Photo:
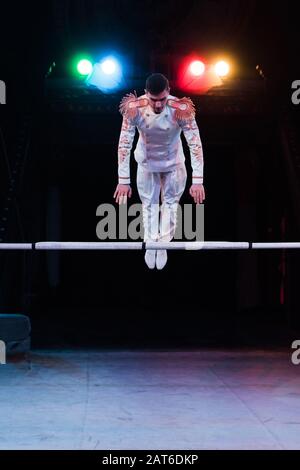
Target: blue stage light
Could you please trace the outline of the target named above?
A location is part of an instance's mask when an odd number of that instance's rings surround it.
[[[109,93],[115,91],[122,86],[123,79],[123,75],[122,68],[121,64],[117,58],[113,56],[107,56],[102,58],[99,62],[95,63],[92,72],[86,80],[86,84],[95,86],[99,89],[105,93]]]

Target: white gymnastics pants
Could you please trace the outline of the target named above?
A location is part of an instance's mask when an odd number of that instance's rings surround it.
[[[186,183],[187,175],[185,164],[180,164],[173,170],[169,172],[151,172],[138,165],[137,176],[137,186],[139,195],[142,202],[143,214],[144,236],[144,240],[159,241],[171,241],[174,236],[176,227],[178,203],[184,191]],[[162,204],[160,208],[160,196]]]

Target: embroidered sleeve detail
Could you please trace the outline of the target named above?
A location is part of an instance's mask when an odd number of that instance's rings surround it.
[[[127,184],[131,183],[130,182],[130,156],[134,138],[135,134],[135,126],[134,122],[130,119],[124,116],[122,124],[118,147],[118,168],[119,182],[123,181]]]
[[[181,127],[190,150],[191,161],[191,165],[193,170],[193,182],[199,182],[200,178],[203,179],[203,171],[204,167],[203,152],[202,144],[198,127],[195,119],[180,121],[180,127]]]
[[[177,100],[171,99],[168,100],[168,105],[175,109],[176,109],[175,114],[175,118],[179,120],[189,120],[194,118],[195,116],[195,108],[194,104],[190,98],[185,97]]]
[[[119,109],[121,114],[125,117],[130,119],[134,119],[137,115],[137,110],[139,107],[143,107],[148,105],[148,99],[144,98],[137,98],[136,91],[134,94],[130,93],[124,96],[121,101],[120,104]]]

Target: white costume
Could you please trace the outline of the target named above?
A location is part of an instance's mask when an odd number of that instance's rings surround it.
[[[131,94],[123,98],[120,107],[123,119],[118,148],[118,172],[120,184],[130,184],[130,156],[136,128],[139,132],[139,139],[134,153],[135,159],[138,163],[137,178],[137,187],[143,206],[144,240],[163,241],[169,241],[173,238],[176,227],[176,217],[179,200],[185,188],[186,178],[185,158],[180,135],[182,130],[187,141],[190,151],[193,174],[193,183],[203,183],[203,157],[202,146],[192,101],[188,98],[179,99],[173,96],[169,95],[165,106],[161,113],[157,114],[152,110],[146,95],[138,96]],[[160,193],[162,201],[160,223],[159,220],[159,204]]]

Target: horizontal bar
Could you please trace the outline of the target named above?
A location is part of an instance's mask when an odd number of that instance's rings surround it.
[[[0,243],[0,250],[32,250],[32,243]]]
[[[198,241],[186,242],[156,242],[152,241],[142,242],[54,242],[23,243],[0,243],[0,250],[140,250],[144,249],[155,250],[228,250],[237,250],[241,249],[245,250],[266,249],[300,249],[300,242],[239,242],[217,241],[206,241],[202,242]]]
[[[279,242],[277,243],[253,243],[252,246],[253,249],[300,249],[300,243],[298,242]]]
[[[146,243],[146,249],[155,250],[159,249],[176,250],[195,250],[226,249],[249,249],[249,242],[225,242],[227,241],[219,242],[203,242],[198,241],[194,242],[154,242],[150,241]]]
[[[140,250],[144,247],[142,242],[40,242],[36,244],[36,250]],[[190,250],[213,249],[249,249],[249,242],[155,242],[149,241],[145,243],[145,249],[156,250]]]
[[[143,244],[142,242],[38,242],[35,246],[36,250],[142,250]]]

